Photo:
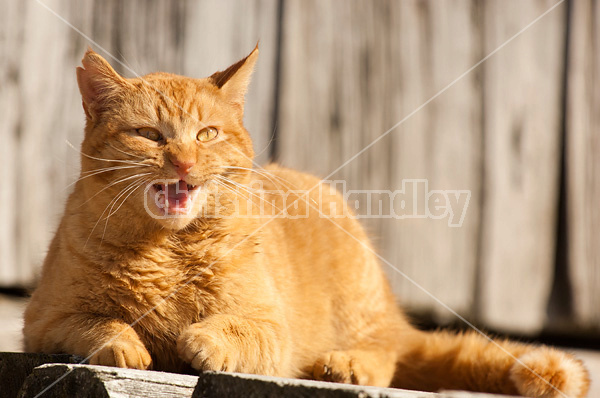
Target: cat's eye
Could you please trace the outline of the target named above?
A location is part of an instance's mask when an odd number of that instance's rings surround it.
[[[140,128],[135,130],[139,133],[139,135],[150,140],[155,141],[159,141],[163,138],[161,134],[161,133],[154,129],[150,128]]]
[[[198,132],[197,137],[198,141],[205,142],[210,141],[216,138],[218,134],[218,130],[216,128],[212,127],[206,127]]]

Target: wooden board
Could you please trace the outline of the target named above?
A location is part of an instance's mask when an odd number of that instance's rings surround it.
[[[65,143],[68,139],[77,149],[83,137],[84,116],[74,71],[87,47],[91,46],[128,78],[159,70],[202,77],[223,69],[248,54],[261,38],[261,56],[248,97],[246,125],[255,140],[257,151],[261,151],[269,142],[273,124],[274,72],[278,5],[277,1],[222,2],[116,1],[87,0],[83,1],[44,0],[45,7],[36,2],[15,2],[2,0],[2,28],[8,45],[2,47],[0,76],[3,144],[0,148],[0,166],[7,176],[0,194],[3,205],[0,212],[3,222],[0,231],[0,286],[27,286],[33,283],[63,209],[65,199],[70,190],[69,184],[78,176],[79,154]],[[94,44],[67,25],[72,25],[93,40]],[[229,15],[216,25],[213,15]],[[270,152],[267,148],[259,158],[263,162]]]
[[[484,191],[482,221],[483,229],[481,255],[480,304],[479,317],[487,326],[502,330],[531,333],[543,328],[554,268],[560,158],[562,79],[564,60],[565,14],[566,2],[545,16],[483,63],[484,73]],[[485,54],[492,52],[554,5],[555,1],[508,1],[499,0],[485,2]]]
[[[102,366],[59,364],[47,364],[36,367],[26,380],[19,393],[19,397],[28,398],[33,398],[39,395],[50,398],[57,397],[75,396],[85,398],[101,397],[106,398],[120,398],[124,397],[133,398],[191,398],[198,380],[196,376],[169,373],[115,368]]]
[[[392,265],[384,265],[402,302],[414,309],[431,311],[448,319],[450,313],[413,283],[406,276],[457,311],[468,314],[472,306],[478,225],[481,106],[478,73],[470,74],[333,175],[328,175],[420,106],[476,62],[480,55],[477,7],[472,1],[448,2],[379,2],[359,1],[350,3],[331,1],[289,1],[285,3],[283,28],[281,104],[279,117],[280,133],[277,149],[280,163],[332,179],[346,181],[346,189],[403,190],[402,180],[428,179],[430,190],[471,190],[470,206],[461,228],[448,228],[448,219],[382,219],[364,220],[384,258]]]
[[[2,243],[14,251],[14,255],[2,262],[3,273],[0,284],[4,286],[30,285],[34,279],[58,220],[68,189],[68,181],[72,181],[77,168],[78,154],[65,144],[66,138],[78,144],[83,124],[83,116],[74,76],[75,59],[72,53],[69,27],[49,15],[46,10],[34,2],[22,3],[20,13],[7,16],[12,19],[8,25],[8,29],[16,29],[17,35],[9,35],[8,45],[14,52],[9,57],[14,63],[14,80],[7,85],[14,88],[0,93],[4,100],[11,104],[6,111],[14,122],[13,126],[2,132],[9,142],[3,142],[4,150],[12,155],[1,159],[3,170],[12,170],[13,181],[10,185],[12,197],[3,202],[3,206],[9,213],[7,218],[14,217],[13,229],[7,231]],[[67,9],[58,2],[48,2],[64,14]]]
[[[26,398],[37,397],[38,392],[43,392],[44,397],[63,397],[67,396],[88,397],[107,397],[156,398],[161,397],[220,398],[245,396],[256,397],[281,397],[370,398],[386,397],[393,398],[492,398],[501,396],[490,394],[473,393],[460,391],[447,391],[439,393],[420,392],[416,391],[305,380],[236,373],[207,371],[201,373],[199,377],[172,373],[75,364],[55,364],[49,363],[35,368],[26,380],[19,393],[19,397]],[[6,354],[0,353],[0,362]]]
[[[23,26],[21,22],[25,11],[25,3],[4,1],[1,5],[4,11],[0,15],[0,137],[2,141],[0,148],[0,168],[3,174],[3,185],[0,189],[0,240],[0,281],[11,284],[20,284],[26,282],[30,275],[17,266],[17,250],[15,239],[17,233],[18,221],[17,214],[14,207],[17,200],[18,167],[16,167],[17,157],[15,152],[16,144],[20,138],[21,128],[19,115],[23,104],[19,100],[20,59],[19,52],[23,38]]]
[[[584,327],[600,327],[600,265],[600,247],[597,242],[600,235],[600,161],[598,157],[600,150],[600,58],[600,8],[597,2],[584,0],[572,2],[570,42],[567,77],[568,81],[566,120],[567,145],[566,162],[567,177],[568,241],[569,266],[573,299],[574,319],[577,324]]]

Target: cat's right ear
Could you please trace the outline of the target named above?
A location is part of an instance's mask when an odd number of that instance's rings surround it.
[[[127,85],[126,80],[119,75],[110,65],[105,59],[96,53],[89,47],[82,60],[83,67],[77,67],[76,71],[77,75],[77,80],[82,98],[82,102],[84,110],[89,121],[94,122],[98,120],[99,116],[106,108],[114,97],[118,95],[119,91]]]
[[[243,109],[244,99],[250,80],[251,75],[258,57],[258,42],[253,51],[247,56],[223,71],[217,72],[210,76],[209,79],[214,85],[218,87],[228,100],[232,103],[237,105]]]

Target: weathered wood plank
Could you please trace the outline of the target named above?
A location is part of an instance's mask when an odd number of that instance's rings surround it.
[[[241,397],[287,397],[362,398],[489,398],[500,397],[496,395],[449,391],[438,394],[423,392],[385,388],[371,387],[254,375],[236,373],[214,372],[202,372],[199,377],[169,373],[86,365],[54,364],[38,366],[26,380],[19,394],[19,398],[30,398],[43,391],[43,396],[48,398],[73,396],[82,397],[128,397],[132,398],[185,397],[210,398]]]
[[[287,1],[284,8],[281,93],[279,123],[278,156],[281,163],[347,183],[346,189],[403,189],[402,180],[427,179],[430,189],[470,190],[472,195],[466,218],[461,228],[448,228],[448,217],[438,221],[430,218],[364,220],[383,256],[399,269],[452,308],[467,314],[472,307],[478,226],[478,208],[480,184],[481,109],[478,72],[470,74],[394,130],[386,137],[330,177],[329,174],[420,106],[480,59],[478,7],[473,1],[407,2]],[[403,303],[415,309],[432,311],[445,317],[449,313],[404,277],[386,265],[395,290]],[[422,194],[416,203],[409,203],[406,210],[400,209],[400,196],[395,205],[398,214],[425,214]]]
[[[566,156],[569,271],[572,285],[574,320],[581,327],[600,327],[600,265],[600,247],[597,240],[600,234],[600,162],[598,155],[600,151],[600,58],[600,8],[598,2],[584,0],[571,2],[569,55],[567,75],[568,82],[567,90],[566,129],[567,151]]]
[[[459,391],[450,391],[438,393],[431,393],[397,389],[373,387],[295,379],[291,379],[235,373],[214,372],[205,372],[200,374],[198,383],[194,392],[193,398],[214,398],[239,396],[252,397],[283,397],[306,398],[312,397],[333,398],[381,398],[385,397],[392,398],[489,398],[500,397],[496,395],[472,393]]]
[[[199,377],[162,372],[144,371],[87,365],[77,365],[49,364],[37,367],[26,380],[19,394],[19,398],[34,398],[42,391],[44,397],[73,397],[92,398],[99,397],[160,398],[168,398],[191,397]]]
[[[472,311],[478,243],[481,183],[481,78],[479,70],[475,70],[449,86],[481,58],[479,5],[472,1],[440,2],[426,6],[420,3],[400,19],[408,29],[398,34],[408,52],[395,50],[404,76],[399,92],[400,117],[405,117],[442,90],[449,88],[406,121],[389,139],[396,154],[392,159],[392,186],[398,189],[404,179],[422,178],[427,180],[427,190],[443,190],[457,201],[451,208],[454,214],[438,219],[432,217],[399,220],[389,224],[386,236],[390,247],[386,250],[400,267],[419,284],[447,306],[464,315],[471,315]],[[396,274],[394,281],[401,298],[418,309],[431,309],[439,321],[456,320],[453,315],[402,276]],[[425,200],[421,192],[413,210],[418,214],[424,214]],[[431,212],[433,203],[427,203],[427,210]],[[423,186],[416,185],[417,193]]]
[[[539,331],[544,325],[546,308],[553,275],[554,265],[560,161],[562,78],[564,61],[565,3],[552,11],[499,51],[484,63],[484,203],[482,218],[483,228],[481,262],[480,298],[481,302],[479,314],[483,322],[490,327],[524,333]],[[490,53],[556,3],[550,0],[524,2],[496,0],[485,2],[485,54]]]
[[[2,134],[14,138],[8,149],[13,154],[7,159],[14,163],[7,169],[13,171],[14,181],[10,188],[13,193],[13,203],[7,207],[16,221],[12,231],[7,232],[12,235],[15,254],[10,263],[2,263],[6,275],[0,282],[3,286],[18,285],[30,285],[42,260],[68,190],[67,183],[77,169],[78,155],[65,144],[65,139],[80,135],[84,123],[74,77],[75,59],[71,53],[70,29],[65,24],[50,15],[45,9],[35,2],[21,2],[24,11],[16,16],[15,24],[24,27],[19,40],[15,43],[16,65],[18,72],[15,78],[15,89],[6,93],[13,106],[7,108],[15,117],[14,127]],[[67,8],[63,2],[49,0],[48,4],[64,14]],[[68,151],[71,159],[64,156]]]
[[[2,140],[0,147],[0,170],[2,170],[4,183],[0,191],[0,221],[0,285],[18,285],[26,282],[29,277],[26,271],[16,267],[17,261],[17,244],[16,235],[18,223],[17,213],[15,209],[18,199],[16,189],[18,181],[16,147],[21,131],[19,115],[23,104],[19,101],[20,55],[19,49],[22,44],[24,27],[21,22],[25,11],[25,2],[2,1],[0,5],[3,11],[0,15],[0,136]]]

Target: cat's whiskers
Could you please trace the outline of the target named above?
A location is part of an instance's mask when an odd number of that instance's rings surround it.
[[[258,158],[261,154],[265,152],[271,145],[275,138],[275,134],[277,129],[277,122],[276,122],[270,139],[269,141],[264,148],[253,156],[254,159]]]
[[[223,179],[227,182],[231,184],[235,185],[241,189],[244,189],[248,191],[252,188],[226,177],[226,175],[220,175],[219,174],[218,178]],[[241,175],[241,173],[228,171],[227,175]],[[260,192],[267,193],[266,191],[262,191]]]
[[[83,152],[76,148],[68,141],[66,141],[69,146],[76,151],[82,155],[86,157],[94,160],[110,162],[115,162],[141,166],[151,166],[151,165],[137,161],[130,160],[116,159],[108,159],[96,157],[90,155]]]
[[[212,181],[216,186],[221,187],[227,189],[227,190],[235,195],[237,193],[233,188],[228,186],[224,183],[218,180],[214,180]],[[218,188],[215,192],[216,193],[218,192]]]
[[[262,176],[267,179],[271,182],[277,187],[277,183],[272,179],[275,178],[282,185],[287,189],[291,189],[288,184],[294,185],[290,182],[274,174],[269,172],[265,169],[261,168],[260,170],[255,168],[249,168],[237,166],[223,166],[223,168],[227,169],[242,170],[251,172]],[[238,174],[242,174],[241,172],[237,172]]]
[[[138,180],[135,180],[120,191],[107,205],[104,210],[100,215],[94,226],[85,242],[84,247],[86,247],[93,233],[98,225],[102,219],[104,215],[114,201],[118,200],[125,193],[127,193],[130,188],[139,182]],[[142,179],[146,175],[152,173],[146,173],[142,174],[134,175],[140,179]],[[140,183],[144,184],[144,180]]]
[[[260,170],[252,168],[248,168],[237,166],[221,166],[226,169],[243,170],[252,172],[264,177],[274,184],[277,188],[277,183],[272,179],[274,178],[288,191],[285,193],[293,193],[294,190],[301,190],[289,181],[268,171],[264,168],[260,168]],[[318,207],[318,204],[312,197],[304,195],[300,195],[296,193],[293,194],[299,199],[309,200]]]
[[[223,188],[230,192],[235,196],[236,196],[236,198],[239,194],[240,196],[239,187],[237,191],[234,187],[230,186],[223,182],[218,180],[214,180],[214,183],[218,186]],[[260,205],[255,202],[254,198],[248,198],[250,199],[250,203],[255,207],[260,210]],[[272,204],[259,197],[259,201],[260,200],[273,206],[277,207]],[[252,194],[251,195],[255,196],[257,195]],[[281,212],[281,209],[277,209],[280,210]]]
[[[299,191],[307,191],[299,188],[299,187],[287,180],[270,172],[263,168],[260,168],[260,171],[256,169],[251,169],[256,173],[263,176],[273,182],[268,176],[270,176],[274,178],[282,184],[288,191],[288,193],[293,193],[294,190]],[[311,197],[306,195],[306,193],[301,196],[305,201],[310,200],[314,205],[319,206],[319,204]],[[299,194],[295,193],[294,194],[299,200],[301,197]]]
[[[96,172],[98,172],[116,170],[123,168],[123,169],[132,168],[138,167],[139,166],[129,165],[119,165],[117,166],[112,166],[102,167],[94,169],[83,171],[79,174],[84,176],[88,175],[93,174]]]
[[[239,191],[237,191],[232,187],[223,182],[219,179],[216,179],[211,181],[219,187],[221,187],[225,189],[231,193],[235,196],[239,195]],[[254,201],[250,201],[254,204],[255,204]]]
[[[111,171],[136,168],[139,166],[113,166],[111,167],[101,168],[83,172],[81,173],[84,176],[82,176],[73,182],[67,185],[65,188],[66,189],[80,181],[92,176],[104,173]],[[84,175],[83,174],[87,173],[92,173],[90,174]]]
[[[279,208],[275,205],[274,204],[267,201],[262,197],[253,192],[250,188],[244,185],[227,178],[221,175],[220,175],[215,176],[223,183],[228,183],[247,193],[252,196],[257,198],[261,201],[270,205],[274,207],[281,212],[283,210]],[[262,193],[266,192],[261,190],[260,192]],[[253,200],[252,203],[254,203]]]
[[[112,210],[112,209],[117,202],[116,200],[112,207],[111,205],[111,209],[106,217],[106,220],[117,212],[125,202],[132,192],[139,188],[139,187],[143,185],[151,180],[150,178],[146,178],[142,180],[138,182],[138,184],[133,190],[121,203],[118,208],[113,211]]]
[[[80,207],[84,205],[94,198],[96,196],[107,189],[119,183],[135,178],[152,174],[153,173],[140,173],[142,174],[137,174],[125,177],[116,181],[114,181],[109,184],[97,192],[89,198],[78,207]]]
[[[111,207],[107,216],[106,215],[106,220],[104,230],[102,235],[100,244],[102,244],[107,229],[108,223],[110,217],[118,212],[118,211],[132,194],[140,187],[150,180],[149,178],[145,178],[140,181],[134,181],[138,184],[129,189],[128,193],[117,208],[117,209],[113,211],[114,206],[118,203],[119,198],[116,199]],[[126,194],[127,190],[119,196],[121,197]]]

